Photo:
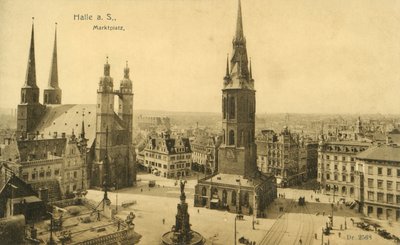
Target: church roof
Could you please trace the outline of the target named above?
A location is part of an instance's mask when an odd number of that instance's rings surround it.
[[[39,132],[39,134],[43,134],[44,138],[52,138],[55,131],[59,136],[62,133],[71,134],[73,130],[76,135],[81,134],[82,120],[84,120],[85,138],[89,140],[87,143],[89,147],[92,145],[96,136],[96,104],[69,104],[67,105],[47,105],[43,116],[38,122],[36,129],[32,132]],[[115,113],[114,121],[112,125],[112,130],[123,130],[124,128],[119,118]]]

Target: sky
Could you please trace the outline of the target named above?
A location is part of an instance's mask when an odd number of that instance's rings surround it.
[[[232,40],[235,30],[237,11],[237,0],[118,0],[111,1],[93,0],[81,1],[73,0],[43,1],[1,0],[0,5],[0,108],[16,108],[20,98],[20,89],[24,82],[27,64],[32,20],[34,15],[37,83],[41,90],[40,101],[43,101],[43,90],[48,83],[53,46],[55,22],[57,22],[59,84],[63,91],[63,104],[95,104],[99,79],[103,73],[103,66],[108,55],[115,86],[117,90],[127,60],[131,71],[134,93],[134,110],[161,110],[172,111],[221,112],[221,94],[227,54],[232,54]],[[399,114],[400,96],[400,1],[394,0],[242,0],[243,27],[247,42],[248,54],[251,58],[256,91],[257,113],[374,113]],[[126,31],[93,30],[94,25],[123,26]],[[76,14],[92,14],[95,20],[73,20]],[[105,21],[108,12],[116,21]],[[102,15],[103,20],[96,20],[97,15]]]

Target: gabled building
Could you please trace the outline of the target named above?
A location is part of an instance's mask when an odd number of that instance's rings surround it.
[[[184,177],[190,175],[191,170],[192,156],[192,152],[190,143],[188,138],[176,137],[178,138],[171,138],[169,133],[163,133],[159,136],[150,138],[145,148],[142,152],[143,156],[143,162],[144,166],[150,172],[157,175],[168,178],[179,178]]]
[[[220,138],[212,136],[204,135],[197,135],[191,143],[192,155],[192,164],[193,168],[204,173],[210,174],[218,171],[218,165],[217,167],[218,159],[218,148],[221,143]]]

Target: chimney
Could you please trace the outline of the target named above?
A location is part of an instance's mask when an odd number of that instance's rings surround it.
[[[66,134],[67,133],[63,132],[61,137],[64,138],[65,138]]]
[[[54,132],[53,134],[53,138],[57,138],[57,134],[58,136],[57,132]]]

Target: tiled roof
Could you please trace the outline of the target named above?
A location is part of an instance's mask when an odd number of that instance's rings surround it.
[[[43,134],[44,138],[49,138],[53,137],[54,132],[57,132],[60,138],[61,133],[66,133],[67,135],[71,135],[73,129],[76,136],[81,133],[82,120],[84,119],[85,129],[85,138],[88,139],[88,146],[91,146],[95,138],[96,134],[96,104],[70,104],[68,105],[47,105],[46,108],[45,113],[39,121],[36,128],[33,132],[39,131],[39,134]],[[83,119],[82,114],[84,112],[85,115]]]
[[[381,145],[382,146],[377,146],[371,147],[363,152],[359,153],[356,157],[356,158],[370,160],[390,161],[395,162],[400,162],[400,147],[395,146]]]
[[[82,120],[84,120],[85,128],[85,138],[88,139],[88,146],[90,147],[93,143],[96,136],[96,104],[70,104],[68,105],[47,105],[46,108],[45,113],[39,121],[36,128],[33,132],[39,131],[39,134],[43,134],[44,138],[49,138],[53,137],[54,132],[57,132],[59,136],[63,133],[66,133],[66,135],[70,135],[73,129],[76,136],[81,133]],[[121,119],[115,113],[114,117],[114,121],[112,124],[112,129],[117,130],[123,130],[124,128],[121,123]],[[83,119],[83,111],[85,115]]]

